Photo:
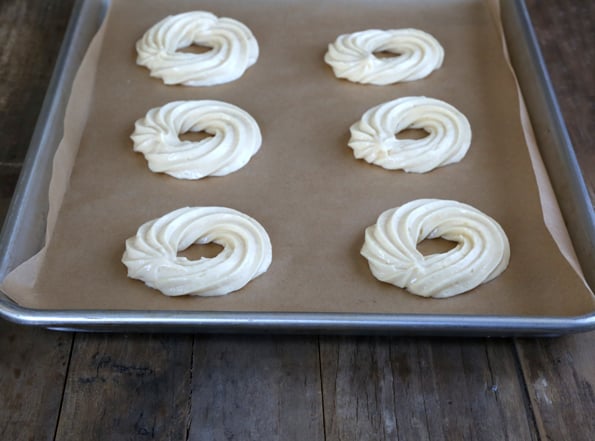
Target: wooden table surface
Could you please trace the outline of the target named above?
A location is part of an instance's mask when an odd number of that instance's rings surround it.
[[[299,336],[141,335],[106,335],[61,333],[14,325],[0,319],[0,440],[131,440],[136,439],[201,440],[591,440],[595,439],[595,331],[552,339],[493,339]],[[73,0],[0,0],[0,131],[0,220],[4,215],[12,194],[72,8]],[[595,27],[595,2],[587,0],[528,0],[528,6],[567,125],[591,195],[595,195],[595,151],[592,138],[595,131]]]

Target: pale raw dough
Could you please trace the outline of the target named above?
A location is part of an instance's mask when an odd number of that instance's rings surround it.
[[[365,240],[361,253],[367,259],[373,275],[379,280],[405,289],[414,294],[425,297],[445,298],[466,292],[497,277],[505,270],[509,263],[510,251],[508,239],[503,229],[495,220],[471,206],[457,201],[433,199],[419,199],[386,211],[379,216],[376,224],[367,228],[365,232]],[[424,240],[438,237],[458,243],[455,247],[449,251],[425,256],[417,250],[417,244]]]
[[[229,208],[219,207],[185,207],[143,224],[134,236],[128,239],[122,261],[128,267],[128,277],[141,280],[148,286],[156,289],[169,296],[191,295],[206,296],[223,295],[240,289],[253,279],[267,271],[272,261],[272,251],[269,237],[262,225],[247,215]],[[224,248],[216,257],[191,260],[176,254],[195,243],[199,244],[216,243]]]
[[[257,61],[259,53],[258,43],[249,28],[239,21],[229,18],[219,18],[210,12],[193,11],[167,17],[150,28],[136,44],[137,54],[137,64],[147,67],[153,77],[161,78],[166,85],[179,84],[190,86],[211,86],[231,82],[241,77],[245,71]],[[194,44],[211,48],[206,53],[187,53],[178,51]]]
[[[324,60],[331,66],[336,77],[363,84],[386,85],[401,82],[418,80],[426,77],[441,66],[444,58],[444,50],[438,41],[431,35],[423,31],[415,29],[407,29],[385,30],[372,29],[339,36],[334,43],[329,44]],[[379,58],[373,53],[381,51],[395,53],[394,57]]]
[[[151,171],[168,174],[179,179],[200,179],[206,176],[223,176],[238,170],[247,164],[250,159],[260,148],[262,139],[258,125],[252,116],[238,107],[225,102],[209,100],[177,101],[149,110],[145,117],[136,121],[134,133],[130,136],[134,143],[134,151],[143,153]],[[179,135],[183,133],[204,131],[211,136],[199,141],[180,140]]]
[[[440,100],[424,97],[403,97],[377,106],[365,112],[361,119],[350,127],[351,137],[348,144],[352,149],[355,157],[391,170],[401,169],[407,172],[425,173],[439,167],[460,161],[468,151],[471,141],[471,127],[466,117],[452,105]],[[397,139],[395,135],[406,129],[422,129],[429,133],[423,139]]]

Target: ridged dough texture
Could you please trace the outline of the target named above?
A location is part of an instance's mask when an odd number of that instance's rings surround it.
[[[379,217],[376,224],[367,228],[365,232],[365,240],[361,253],[368,261],[371,272],[379,280],[405,289],[414,294],[425,297],[446,298],[466,292],[497,277],[505,270],[509,263],[510,251],[508,239],[503,229],[495,220],[473,207],[457,201],[433,199],[418,199],[384,212]],[[425,256],[417,250],[417,244],[426,239],[433,239],[438,237],[458,243],[450,251]]]
[[[236,106],[225,102],[210,100],[177,101],[149,110],[145,117],[136,121],[134,133],[130,136],[134,143],[134,151],[143,153],[152,172],[165,173],[179,179],[200,179],[206,176],[223,176],[238,170],[247,164],[250,159],[260,148],[262,139],[258,124],[250,114]],[[180,140],[179,135],[184,132],[205,132],[211,136],[199,141]]]
[[[336,77],[363,84],[384,85],[417,80],[424,78],[437,69],[441,67],[444,57],[444,50],[438,41],[431,35],[421,30],[413,29],[380,30],[372,29],[339,36],[334,43],[329,44],[327,53],[324,58],[325,62],[331,66]],[[384,51],[394,53],[394,57],[379,58],[374,53]]]
[[[470,147],[472,134],[470,125],[466,117],[452,105],[440,100],[424,97],[403,97],[374,107],[365,112],[361,119],[350,127],[351,137],[348,144],[352,149],[355,157],[391,170],[401,169],[407,172],[425,173],[438,167],[458,162],[464,157]],[[421,139],[399,139],[394,135],[406,129],[423,129],[429,134]]]
[[[141,225],[136,235],[128,239],[122,261],[128,267],[128,277],[141,280],[148,286],[156,289],[169,296],[191,295],[206,296],[223,295],[240,289],[253,279],[267,271],[272,260],[272,251],[269,236],[263,227],[255,220],[247,215],[233,209],[222,207],[184,207]],[[216,257],[191,260],[176,254],[195,243],[199,244],[216,243],[224,248]]]
[[[192,86],[211,86],[231,82],[241,77],[247,69],[257,61],[259,53],[258,42],[248,27],[239,21],[229,18],[219,18],[210,12],[193,11],[176,15],[168,16],[150,28],[136,44],[137,54],[137,64],[147,67],[150,71],[151,76],[161,78],[166,85],[177,84]],[[179,49],[188,47],[193,44],[212,48],[206,52],[200,53],[179,52]]]

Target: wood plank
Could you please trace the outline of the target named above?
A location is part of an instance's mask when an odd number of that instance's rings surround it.
[[[360,338],[324,338],[320,341],[323,396],[327,440],[474,440],[515,439],[532,440],[537,439],[530,411],[525,407],[526,401],[521,376],[516,367],[513,347],[509,340],[472,340],[464,341],[452,339],[398,339],[364,337]]]
[[[595,439],[595,350],[595,331],[590,333],[573,335],[549,340],[523,339],[518,341],[517,346],[532,406],[534,410],[541,438],[559,441],[589,441]]]
[[[2,1],[0,8],[0,64],[0,137],[2,144],[0,151],[0,165],[20,165],[23,161],[57,56],[74,2],[74,0],[28,1],[12,1]]]
[[[24,1],[3,1],[0,8],[0,123],[0,225],[7,211],[40,107],[61,42],[73,1],[69,0],[46,2]],[[13,441],[24,440],[53,440],[55,428],[57,424],[73,337],[67,333],[56,333],[35,328],[27,328],[0,320],[0,412],[0,439]]]
[[[595,2],[569,2],[562,0],[552,0],[544,4],[535,0],[528,0],[527,4],[552,82],[592,199],[595,205],[595,151],[592,146],[593,133],[595,129],[595,107],[592,100],[595,95],[595,85],[593,74],[595,70],[595,29],[592,24],[595,13]],[[528,392],[541,438],[556,440],[590,440],[595,439],[595,340],[595,331],[561,338],[540,340],[530,339],[517,340],[516,345]]]
[[[65,333],[57,333],[35,328],[26,328],[0,320],[0,439],[13,441],[28,440],[53,440],[54,430],[57,423],[73,335]]]
[[[222,438],[250,439],[250,434],[265,434],[260,439],[298,439],[323,439],[309,435],[321,426],[321,412],[316,410],[315,375],[313,348],[285,338],[273,338],[197,337],[198,353],[188,356],[188,337],[77,336],[76,355],[69,377],[57,439],[127,439],[160,438],[185,439],[184,422],[192,415],[191,434],[215,433]],[[457,340],[324,338],[321,347],[327,434],[329,439],[381,439],[380,433],[398,439],[462,439],[472,435],[484,440],[490,427],[496,439],[536,439],[534,423],[526,408],[509,340],[461,342]],[[46,2],[6,0],[0,5],[1,37],[7,44],[0,49],[0,132],[4,140],[0,160],[18,168],[43,96],[51,68],[51,40],[56,38],[68,15],[57,10],[73,0]],[[70,335],[23,328],[0,321],[0,388],[3,400],[0,406],[0,439],[52,439],[63,382]],[[541,439],[592,439],[593,391],[593,333],[552,340],[521,340],[517,342],[520,361]],[[537,23],[539,40],[552,47],[544,52],[556,90],[591,191],[595,182],[592,141],[592,61],[583,55],[593,51],[592,13],[584,7],[594,3],[553,0],[546,5],[530,0],[530,6],[545,14],[541,25]],[[176,399],[179,415],[171,421],[173,435],[158,424],[169,416],[161,407]],[[175,392],[165,391],[161,378],[179,388]],[[279,416],[274,401],[281,401],[284,416]],[[192,373],[192,398],[188,398],[188,380]],[[32,49],[28,56],[19,53],[22,45]],[[297,400],[299,409],[290,409],[289,399]],[[301,352],[306,359],[290,363]],[[296,385],[308,383],[301,395]],[[7,115],[8,111],[20,112],[21,117]],[[46,21],[34,17],[47,14]],[[257,395],[267,392],[266,399]]]
[[[20,171],[20,165],[12,165],[10,166],[0,167],[0,225],[2,224],[8,210]],[[0,152],[2,152],[1,147]]]
[[[595,73],[595,27],[592,22],[595,15],[595,1],[586,1],[548,0],[547,5],[537,0],[527,0],[526,2],[557,98],[567,126],[578,159],[594,205],[595,207],[595,150],[593,146],[593,134],[595,130]]]
[[[56,437],[56,441],[71,440],[103,440],[158,439],[185,440],[189,417],[192,350],[192,338],[187,336],[133,335],[107,335],[77,334],[75,340]]]
[[[190,440],[302,440],[315,441],[324,439],[319,366],[318,341],[316,337],[220,336],[196,336],[193,369],[192,404],[192,420],[189,433]]]

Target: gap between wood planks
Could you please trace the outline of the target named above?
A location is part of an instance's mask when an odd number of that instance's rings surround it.
[[[62,408],[64,401],[65,394],[67,381],[69,376],[70,365],[72,357],[76,335],[72,332],[70,335],[70,346],[68,358],[66,366],[64,378],[62,386],[62,393],[60,399],[59,409],[56,417],[52,440],[56,439],[60,418],[62,412]]]
[[[196,335],[192,339],[191,357],[190,372],[190,387],[188,393],[187,413],[186,420],[186,441],[190,441],[190,433],[192,421],[193,384],[194,380],[194,363]]]

